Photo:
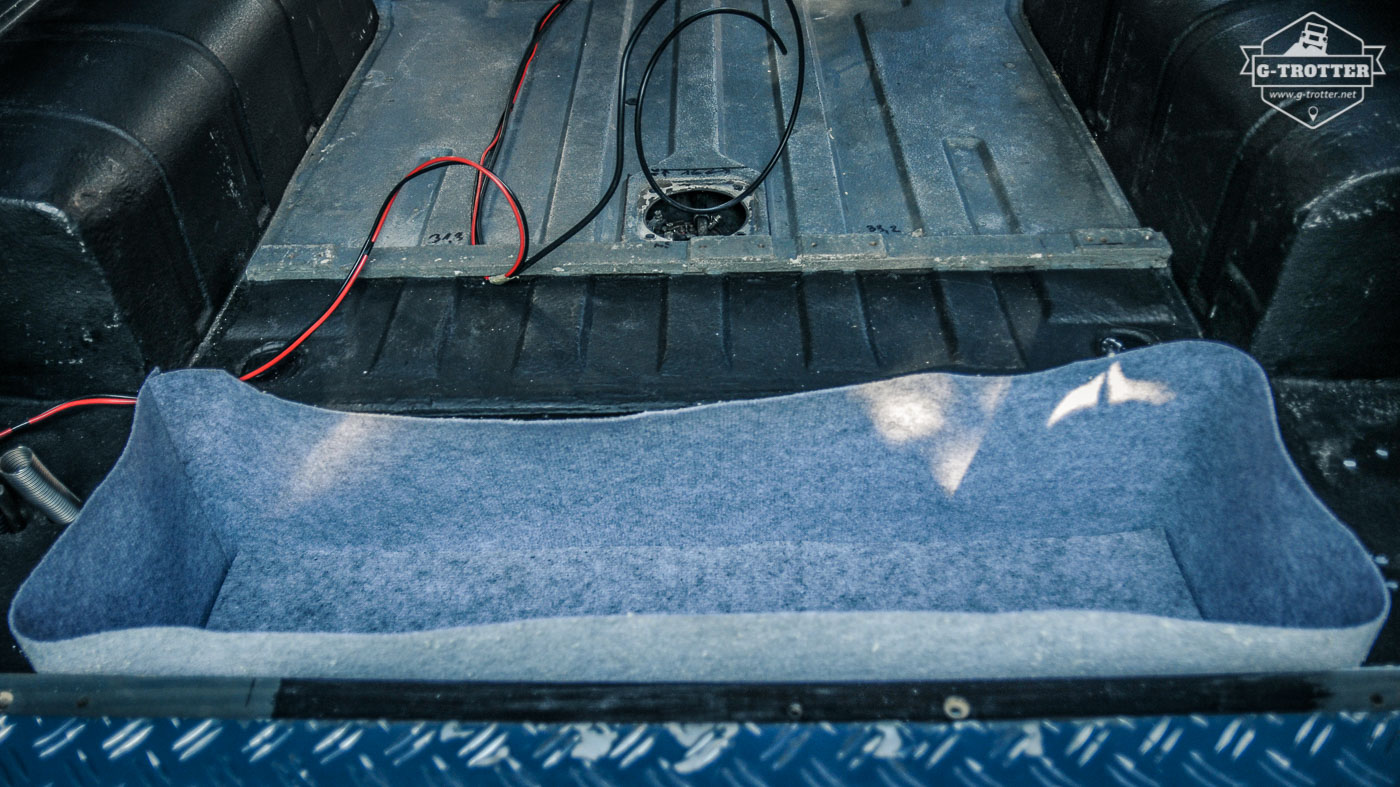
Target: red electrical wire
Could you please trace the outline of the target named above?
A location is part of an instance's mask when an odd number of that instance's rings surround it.
[[[516,102],[524,82],[524,76],[528,71],[539,48],[539,44],[535,43],[525,63],[520,80],[518,80],[512,95],[510,104],[513,106]],[[540,31],[542,33],[549,20],[562,5],[557,3],[546,15],[540,23]]]
[[[322,326],[327,319],[336,311],[361,273],[368,259],[368,253],[361,255],[358,261],[352,270],[347,281],[329,307],[322,315],[274,357],[254,370],[242,375],[237,379],[245,382],[257,377],[269,370],[281,362],[294,351]]]
[[[515,105],[539,46],[538,39],[554,14],[563,7],[564,2],[557,2],[536,25],[536,40],[521,70],[508,105],[502,116],[492,140],[484,150],[479,160],[486,163],[487,157],[500,141],[505,129],[507,117]],[[478,242],[477,227],[482,197],[485,184],[479,177],[476,182],[473,205],[471,215],[470,244],[475,246]]]
[[[528,232],[524,216],[515,197],[507,186],[492,172],[477,162],[461,157],[445,156],[431,159],[416,167],[399,181],[390,192],[376,217],[373,231],[363,246],[359,257],[330,306],[306,329],[273,358],[252,371],[239,376],[240,381],[249,381],[263,374],[284,360],[322,326],[339,307],[366,266],[372,249],[383,229],[390,211],[402,187],[415,177],[431,169],[454,165],[469,165],[490,180],[504,195],[516,218],[519,237],[519,246],[514,264],[504,276],[508,278],[514,275],[526,257],[528,249]],[[103,395],[80,398],[57,405],[12,427],[0,430],[0,440],[66,411],[82,407],[107,405],[116,406],[133,406],[138,401],[135,397],[120,395]]]
[[[95,396],[72,400],[53,407],[12,427],[0,430],[0,441],[14,433],[28,427],[32,426],[70,409],[87,406],[104,405],[115,405],[130,406],[136,404],[136,398],[127,396]]]
[[[523,214],[516,200],[504,183],[493,173],[478,163],[469,159],[450,156],[432,158],[420,165],[405,176],[391,192],[380,211],[373,231],[359,259],[334,300],[325,312],[293,341],[274,357],[258,368],[239,377],[240,381],[248,381],[261,375],[282,361],[319,329],[339,307],[367,263],[370,251],[378,239],[400,190],[408,181],[427,170],[445,165],[458,164],[470,166],[489,179],[505,196],[516,218],[519,237],[519,245],[515,263],[505,275],[506,279],[513,276],[526,256],[528,237]]]

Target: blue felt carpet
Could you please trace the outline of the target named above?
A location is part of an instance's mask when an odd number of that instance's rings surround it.
[[[38,669],[76,672],[585,679],[806,679],[1064,675],[1338,667],[1360,663],[1388,608],[1388,595],[1363,548],[1307,490],[1279,443],[1266,379],[1248,356],[1222,345],[1185,341],[1017,378],[923,374],[843,389],[620,418],[517,422],[418,419],[338,413],[281,401],[212,370],[154,375],[144,387],[130,444],[120,463],[23,588],[11,611],[12,625]]]

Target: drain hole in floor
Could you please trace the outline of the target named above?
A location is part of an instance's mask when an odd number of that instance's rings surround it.
[[[748,217],[746,208],[742,204],[733,206],[717,213],[691,214],[676,208],[664,202],[658,201],[645,212],[644,221],[649,231],[657,236],[677,241],[698,237],[732,235],[744,228]],[[731,199],[733,195],[715,190],[698,188],[673,192],[669,196],[677,202],[690,207],[707,208],[719,205]]]

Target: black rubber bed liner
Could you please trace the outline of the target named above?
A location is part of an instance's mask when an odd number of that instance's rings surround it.
[[[1163,264],[1169,251],[1161,236],[1141,227],[1028,31],[1017,3],[982,0],[905,4],[880,0],[801,3],[808,44],[807,78],[801,114],[787,155],[733,221],[691,243],[676,243],[647,221],[656,201],[628,145],[623,189],[591,227],[531,270],[538,275],[814,270],[1147,267]],[[247,273],[255,281],[305,276],[308,268],[332,277],[354,261],[367,224],[388,187],[411,166],[437,154],[475,157],[490,143],[494,121],[533,23],[550,6],[534,2],[399,0],[382,17],[380,40],[294,181]],[[771,49],[757,24],[721,17],[688,29],[657,68],[641,119],[654,174],[668,190],[732,192],[751,181],[774,149],[795,91],[796,59]],[[644,6],[582,1],[563,8],[544,40],[522,92],[497,170],[522,200],[536,243],[559,234],[593,206],[611,174],[615,82],[622,46]],[[497,274],[516,227],[503,208],[488,221],[487,249],[466,247],[473,174],[466,169],[429,173],[405,190],[378,246],[374,276],[443,276]],[[628,95],[635,95],[643,63],[672,23],[653,20],[631,60]],[[680,18],[712,6],[709,0],[681,0],[662,11]],[[768,4],[767,17],[789,37],[792,27],[783,4]]]
[[[515,282],[496,287],[481,280],[508,262],[514,228],[498,203],[489,203],[484,248],[463,246],[470,179],[464,169],[407,187],[363,278],[335,316],[261,386],[288,399],[345,410],[410,414],[493,415],[614,414],[824,388],[934,370],[1005,374],[1044,369],[1133,347],[1201,335],[1168,270],[1166,242],[1136,219],[1022,21],[1018,3],[900,4],[874,1],[854,6],[806,4],[808,87],[793,144],[756,195],[742,235],[677,242],[646,239],[635,232],[637,189],[628,184],[591,228]],[[379,34],[292,179],[248,265],[196,354],[182,364],[239,370],[293,339],[332,297],[386,189],[408,169],[431,155],[480,155],[511,77],[506,62],[517,58],[546,3],[405,1],[381,4]],[[611,4],[576,0],[543,45],[527,80],[499,168],[529,211],[535,243],[575,221],[602,192],[618,41],[633,25]],[[742,179],[771,152],[791,97],[792,62],[770,50],[745,22],[695,27],[679,41],[685,68],[662,63],[646,105],[646,138],[653,160],[666,167],[696,134]],[[71,420],[87,437],[75,444],[66,430],[36,430],[27,441],[81,496],[89,495],[119,455],[129,414],[94,411]],[[60,531],[36,521],[4,556],[7,599]],[[39,411],[50,402],[0,398],[7,423]],[[671,22],[662,17],[640,50],[649,52]],[[933,96],[919,84],[936,79],[960,86]],[[695,100],[696,80],[716,90],[708,104]],[[767,15],[786,32],[785,10],[771,3]],[[4,665],[24,669],[19,651],[7,648]],[[629,148],[626,183],[640,179]],[[690,15],[698,4],[684,1],[675,14]]]
[[[615,412],[817,388],[930,369],[1006,372],[1045,368],[1119,349],[1199,334],[1167,271],[1167,242],[1136,219],[1033,40],[1015,2],[897,3],[802,3],[809,49],[807,90],[791,146],[728,235],[670,241],[646,223],[652,201],[629,144],[623,188],[592,226],[506,287],[485,286],[480,277],[505,271],[516,229],[502,203],[489,201],[482,247],[468,245],[472,175],[465,169],[433,172],[405,187],[354,297],[269,385],[282,396],[349,409],[452,413]],[[402,0],[384,11],[379,39],[294,180],[233,298],[200,353],[199,363],[241,369],[298,333],[314,305],[333,296],[385,191],[409,168],[434,155],[479,155],[512,76],[509,68],[547,4]],[[537,247],[587,212],[605,188],[612,155],[608,133],[620,47],[640,8],[578,0],[546,38],[523,90],[498,170],[522,200]],[[659,68],[643,114],[644,134],[658,176],[675,188],[733,189],[750,179],[775,145],[792,96],[795,62],[767,46],[756,24],[728,19],[690,29]],[[655,22],[635,55],[631,82],[671,22]],[[782,31],[791,29],[781,3],[766,13]],[[711,5],[687,1],[664,13],[684,16]],[[927,91],[932,79],[951,89]]]
[[[809,88],[792,147],[741,217],[738,235],[675,243],[647,228],[649,198],[629,146],[625,186],[592,228],[512,285],[492,287],[479,278],[507,266],[513,228],[499,200],[489,195],[486,247],[464,247],[471,178],[465,170],[422,179],[406,189],[384,240],[344,309],[262,387],[285,398],[339,409],[391,413],[530,416],[621,413],[830,387],[930,369],[1014,374],[1202,333],[1166,265],[1171,251],[1136,191],[1137,218],[1025,23],[1018,1],[816,0],[804,4],[809,41]],[[380,33],[294,176],[251,260],[190,363],[241,370],[293,338],[333,295],[380,199],[398,177],[425,158],[449,153],[476,158],[485,145],[521,49],[548,2],[382,0]],[[575,0],[570,21],[547,37],[522,96],[500,170],[532,216],[534,242],[553,237],[583,214],[602,191],[610,156],[611,80],[633,6]],[[693,28],[659,70],[646,107],[646,142],[665,179],[681,188],[725,188],[750,176],[775,143],[791,97],[792,63],[765,46],[758,28],[728,20]],[[1311,485],[1375,552],[1393,547],[1394,468],[1377,449],[1395,445],[1391,385],[1319,390],[1308,380],[1275,381],[1284,436]],[[128,413],[96,411],[73,418],[84,433],[35,431],[29,441],[80,494],[88,495],[115,461],[126,434]],[[33,521],[0,557],[6,602],[60,530]],[[302,701],[319,713],[392,714],[412,696],[396,685],[370,712],[315,705],[337,691],[373,698],[354,683],[311,686]],[[1354,389],[1380,390],[1381,404],[1332,433],[1324,428]],[[1185,688],[1210,692],[1181,707],[1195,711],[1249,692],[1191,678]],[[46,403],[0,396],[5,424],[38,411]],[[640,47],[648,52],[673,21],[709,5],[682,1]],[[1175,685],[1129,709],[1159,708],[1192,695]],[[1393,625],[1372,654],[1371,663],[1394,663],[1397,651]],[[7,672],[29,668],[10,646],[0,656]],[[768,2],[765,14],[786,32],[783,5]],[[608,686],[585,707],[616,701],[620,688]],[[1256,707],[1282,707],[1272,685]],[[1395,701],[1388,689],[1368,696],[1375,707]],[[1332,697],[1322,680],[1299,695]],[[1104,696],[1136,696],[1116,684]]]

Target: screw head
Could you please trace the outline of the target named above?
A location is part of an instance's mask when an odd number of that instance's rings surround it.
[[[971,715],[972,709],[970,703],[963,697],[956,695],[951,695],[944,699],[943,707],[943,711],[946,716],[953,720],[962,720],[967,718]]]

